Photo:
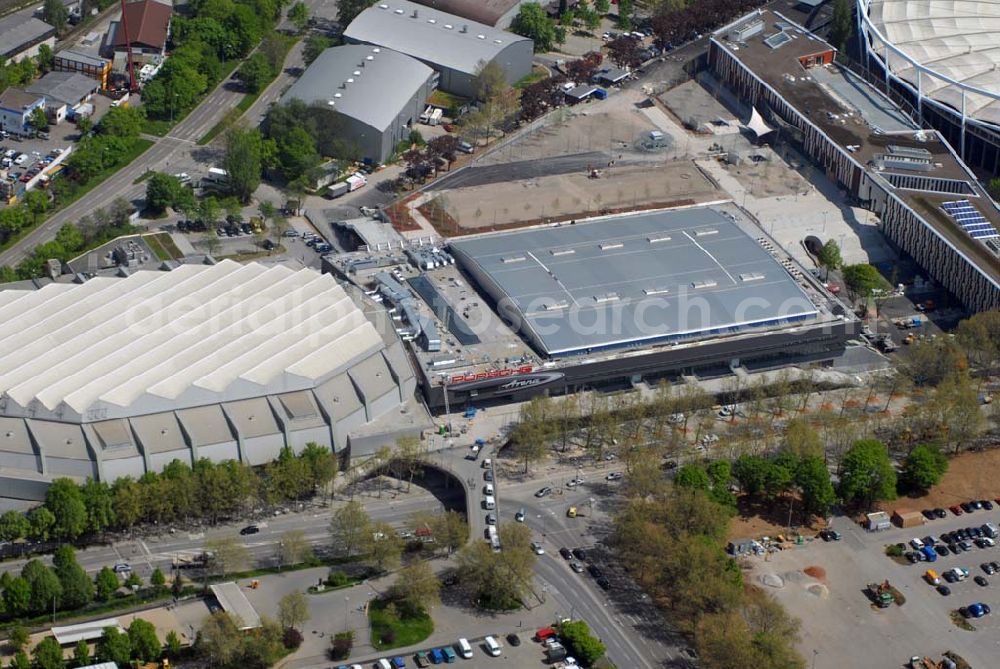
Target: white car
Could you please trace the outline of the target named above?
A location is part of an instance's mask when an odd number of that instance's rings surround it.
[[[918,538],[912,538],[909,543],[915,550],[919,550],[923,548],[924,544],[922,540]]]
[[[545,551],[542,545],[538,542],[532,542],[531,547],[532,551],[537,555],[544,555]]]
[[[615,481],[619,480],[623,478],[623,472],[610,472],[606,477],[606,481]]]
[[[567,482],[566,486],[570,488],[576,487],[584,483],[584,479],[578,476],[571,480]]]
[[[518,522],[523,523],[525,520],[525,513],[524,509],[521,509],[516,512],[515,517],[515,521]]]

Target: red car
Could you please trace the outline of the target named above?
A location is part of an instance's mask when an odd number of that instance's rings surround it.
[[[961,507],[957,505],[950,507],[950,511],[955,515],[958,516],[963,515],[963,511]]]

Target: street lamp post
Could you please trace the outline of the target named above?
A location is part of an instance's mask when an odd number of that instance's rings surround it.
[[[348,631],[348,627],[349,605],[349,596],[345,596],[345,607],[344,622],[345,620],[344,629],[346,631]]]

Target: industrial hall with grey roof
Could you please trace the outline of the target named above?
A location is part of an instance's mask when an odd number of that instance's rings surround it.
[[[512,319],[532,345],[547,358],[694,339],[799,321],[817,315],[817,308],[784,267],[731,219],[708,207],[647,213],[452,241],[449,248],[465,271],[469,273],[498,306],[499,312]]]
[[[309,270],[222,261],[216,264],[182,265],[170,271],[140,271],[123,278],[95,277],[80,283],[51,283],[37,290],[2,290],[0,301],[5,317],[0,324],[0,479],[13,497],[33,498],[32,485],[61,476],[106,480],[160,470],[175,458],[190,464],[203,457],[215,460],[236,459],[255,466],[270,461],[287,445],[297,452],[312,441],[339,451],[352,447],[351,432],[382,418],[392,421],[413,394],[415,378],[398,338],[382,336],[386,327],[364,313],[333,277]]]
[[[413,125],[422,113],[427,99],[434,90],[434,71],[420,61],[387,48],[359,44],[327,48],[283,96],[282,103],[297,99],[333,114],[342,126],[342,135],[358,145],[364,157],[377,162],[386,160],[399,142],[407,137]]]
[[[533,41],[521,36],[405,0],[385,0],[365,9],[345,30],[343,36],[348,43],[365,43],[392,49],[422,61],[440,74],[436,86],[444,91],[469,98],[475,98],[475,80],[477,72],[487,63],[495,63],[503,69],[508,83],[513,84],[531,72],[533,53]]]

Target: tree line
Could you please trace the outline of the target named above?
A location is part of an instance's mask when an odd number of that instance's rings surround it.
[[[85,538],[96,538],[108,531],[130,530],[141,524],[161,524],[182,521],[206,521],[210,523],[239,515],[256,506],[304,499],[326,488],[338,472],[338,461],[328,448],[310,442],[297,457],[289,447],[283,448],[276,460],[258,469],[234,460],[214,462],[206,458],[198,459],[192,467],[176,458],[160,472],[148,472],[138,479],[124,476],[110,483],[88,479],[80,485],[68,478],[56,478],[48,488],[44,504],[26,513],[10,510],[0,516],[0,540],[12,542],[25,539],[41,542],[53,540],[72,542]]]

